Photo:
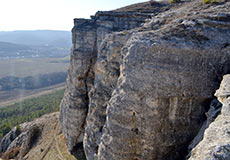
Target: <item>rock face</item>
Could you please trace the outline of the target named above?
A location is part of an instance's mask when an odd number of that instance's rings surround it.
[[[7,149],[9,146],[13,141],[20,133],[20,131],[16,128],[18,127],[14,127],[8,134],[4,136],[2,140],[0,142],[0,153],[8,151],[7,150]]]
[[[230,75],[225,75],[222,80],[220,88],[217,91],[215,95],[216,95],[223,105],[221,112],[221,114],[216,118],[214,122],[210,124],[208,128],[205,131],[203,140],[192,150],[191,156],[188,160],[229,160],[230,158],[230,105]]]
[[[95,71],[94,68],[96,60],[98,59],[97,65],[106,65],[105,53],[98,54],[98,51],[102,42],[107,34],[116,31],[126,30],[137,27],[144,23],[146,18],[150,18],[152,14],[144,13],[137,13],[105,12],[98,12],[91,20],[81,19],[75,19],[74,22],[75,25],[72,31],[73,35],[73,45],[71,55],[71,62],[68,75],[65,95],[62,101],[60,119],[62,126],[62,130],[67,140],[69,150],[72,150],[75,145],[79,142],[78,140],[81,134],[84,133],[84,128],[88,111],[91,115],[94,103],[100,103],[95,105],[102,107],[105,112],[105,104],[102,106],[110,98],[112,89],[104,87],[104,89],[99,86],[104,84],[100,82],[105,77],[98,67],[98,75],[95,75]],[[125,40],[129,38],[123,38],[123,43],[118,39],[114,43],[110,50],[114,48],[118,49],[118,51],[114,51],[110,56],[111,64],[108,68],[107,74],[114,74],[107,77],[115,82],[107,82],[116,84],[117,79],[119,75],[120,66],[119,61],[119,54]],[[105,119],[105,113],[101,113],[100,116],[90,117],[89,121],[95,121],[99,118],[102,122],[98,121],[100,127],[95,127],[98,129],[104,125]],[[96,82],[99,82],[94,95],[92,95],[92,101],[97,101],[90,104],[89,93]],[[128,33],[124,32],[121,37],[123,37]],[[101,101],[97,100],[97,97],[100,97]],[[109,47],[109,45],[104,44],[105,47]],[[106,49],[102,52],[108,52]],[[113,76],[116,79],[112,79]]]
[[[63,134],[62,136],[59,121],[59,113],[51,113],[35,120],[31,122],[27,122],[20,125],[20,129],[14,128],[5,136],[0,144],[1,151],[0,152],[0,157],[5,160],[13,158],[19,160],[54,160],[59,159],[66,160],[64,159],[71,160],[76,160],[76,158],[69,153],[65,144]],[[83,160],[80,154],[78,154],[79,158]]]
[[[82,139],[87,160],[145,160],[170,160],[183,159],[186,155],[187,146],[197,134],[205,119],[205,113],[209,107],[215,91],[219,85],[222,75],[230,72],[230,22],[229,18],[230,2],[222,3],[218,5],[204,5],[198,0],[178,4],[158,3],[148,4],[157,6],[159,10],[159,15],[141,12],[126,12],[122,9],[108,12],[99,12],[90,19],[75,19],[73,32],[73,45],[71,55],[71,61],[67,81],[67,87],[60,108],[60,120],[62,129],[70,151],[74,153]],[[164,8],[161,13],[160,7]],[[135,11],[139,9],[136,5]]]
[[[222,104],[216,99],[213,99],[210,105],[210,108],[208,112],[206,113],[207,119],[203,124],[195,138],[193,139],[191,143],[188,147],[189,154],[187,156],[187,160],[191,155],[191,153],[192,149],[196,147],[199,142],[203,139],[205,130],[209,127],[209,126],[216,118],[220,113],[222,108]]]

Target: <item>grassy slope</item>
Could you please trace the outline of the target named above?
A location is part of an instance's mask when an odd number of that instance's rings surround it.
[[[63,96],[64,92],[64,89],[49,94],[45,95],[44,95],[34,98],[28,99],[18,103],[16,103],[13,105],[8,106],[1,108],[0,109],[0,137],[9,132],[12,127],[27,121],[31,121],[47,113],[55,112],[59,109],[59,105]]]
[[[53,114],[46,115],[41,118],[36,120],[36,121],[40,121],[38,122],[44,125],[44,126],[39,137],[37,143],[35,143],[33,147],[25,157],[30,160],[41,160],[39,159],[48,160],[85,160],[84,157],[77,159],[68,152],[64,137],[61,133],[61,130],[59,122],[59,114],[57,113],[51,113]],[[41,149],[43,150],[41,153]]]
[[[38,125],[42,128],[37,141],[36,142],[26,155],[25,154],[26,159],[35,160],[39,159],[48,160],[86,160],[83,150],[79,150],[77,154],[77,158],[69,153],[66,144],[65,139],[61,131],[59,120],[59,112],[55,113],[47,114],[46,113],[57,111],[59,107],[59,104],[62,98],[64,89],[53,93],[26,100],[20,103],[17,103],[13,105],[0,109],[0,113],[5,115],[7,113],[9,117],[2,118],[2,121],[0,117],[0,128],[4,122],[9,122],[13,124],[21,123],[25,121],[30,121],[34,120],[33,123]],[[44,114],[45,115],[38,119],[37,118]],[[24,121],[19,121],[24,118]],[[36,114],[40,112],[42,114]]]

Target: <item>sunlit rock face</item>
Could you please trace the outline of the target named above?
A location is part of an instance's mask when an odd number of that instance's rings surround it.
[[[168,160],[182,159],[186,156],[187,146],[196,135],[205,120],[205,113],[215,92],[219,85],[222,75],[230,71],[230,49],[228,44],[230,40],[229,19],[229,2],[225,5],[203,6],[198,0],[181,4],[171,10],[160,13],[156,16],[147,13],[127,12],[98,12],[91,20],[75,19],[75,24],[73,30],[73,45],[71,55],[71,61],[65,94],[60,107],[60,120],[63,132],[70,151],[74,152],[77,148],[77,144],[83,141],[84,148],[87,159],[92,160]]]
[[[68,73],[67,84],[65,95],[62,101],[60,113],[60,119],[63,133],[66,137],[69,150],[72,151],[74,146],[78,143],[82,141],[82,136],[84,133],[87,114],[93,114],[94,100],[97,101],[96,96],[102,98],[108,96],[104,103],[109,99],[113,88],[107,89],[109,93],[103,92],[103,89],[99,85],[103,83],[96,83],[102,79],[99,65],[105,65],[103,61],[105,60],[106,53],[100,53],[97,51],[108,52],[108,51],[100,49],[100,46],[105,37],[110,33],[117,31],[128,30],[139,26],[144,23],[146,18],[150,18],[152,14],[144,13],[143,14],[137,13],[131,13],[109,12],[98,12],[91,20],[82,19],[74,19],[74,28],[72,29],[73,45],[71,55],[71,62]],[[124,44],[118,39],[114,43],[114,47],[119,50],[109,54],[111,54],[110,58],[115,59],[111,63],[115,68],[110,67],[107,72],[110,74],[110,70],[114,73],[110,76],[114,77],[114,82],[107,82],[110,83],[115,83],[119,75],[120,60],[119,55],[121,49]],[[105,122],[105,114],[98,117],[95,114],[95,117],[91,116],[87,119],[88,124],[96,122],[99,117],[102,120],[96,123],[100,123],[96,130],[90,131],[94,128],[86,129],[89,134],[94,134],[94,140],[87,139],[86,141],[90,141],[90,145],[93,146],[95,142],[96,137],[98,137],[97,133],[99,128],[102,128]],[[104,112],[106,108],[100,105],[100,102],[95,102],[100,107],[102,107]],[[92,89],[93,93],[94,88],[97,88],[92,96],[89,94]],[[88,146],[89,150],[94,150],[96,153],[95,147],[93,147]],[[128,32],[124,31],[121,37],[125,37]],[[129,38],[123,38],[123,42],[127,40]],[[96,71],[94,66],[98,66],[98,70]],[[96,76],[95,71],[98,73]],[[98,62],[96,62],[98,58]]]

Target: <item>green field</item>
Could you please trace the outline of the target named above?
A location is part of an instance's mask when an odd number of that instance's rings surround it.
[[[8,76],[24,77],[29,76],[33,76],[41,74],[47,74],[57,72],[67,72],[67,69],[69,65],[69,57],[65,57],[61,58],[34,58],[18,59],[0,60],[0,78]]]
[[[52,93],[44,95],[39,96],[34,98],[28,99],[22,101],[9,106],[4,107],[0,108],[0,139],[7,133],[11,130],[12,127],[22,123],[31,121],[47,113],[58,111],[60,103],[64,93],[64,89],[62,89]]]

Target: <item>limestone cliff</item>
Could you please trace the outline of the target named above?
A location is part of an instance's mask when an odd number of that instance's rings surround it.
[[[100,46],[105,38],[108,34],[117,31],[128,30],[140,26],[147,18],[151,18],[151,13],[143,13],[103,12],[98,12],[91,20],[82,19],[74,19],[74,27],[72,31],[73,35],[73,45],[71,55],[71,62],[67,82],[67,87],[61,106],[61,111],[60,118],[62,126],[62,130],[67,140],[70,152],[78,142],[82,141],[80,137],[84,132],[87,113],[92,114],[96,114],[91,116],[89,114],[87,121],[93,125],[98,125],[94,129],[90,127],[87,131],[92,140],[87,139],[90,143],[89,152],[93,153],[96,152],[97,145],[95,141],[99,135],[105,122],[105,113],[106,102],[110,99],[112,90],[114,89],[117,80],[120,73],[120,54],[122,47],[128,39],[129,34],[125,31],[121,33],[120,37],[116,36],[114,41],[103,44],[105,49],[99,55],[99,50],[104,48]],[[108,72],[106,73],[100,73],[100,66],[98,71],[95,71],[95,65],[102,65],[107,66],[105,57],[109,56],[109,66],[101,72]],[[93,112],[93,108],[98,107],[101,108],[94,113]],[[101,81],[107,76],[106,84]],[[110,55],[107,53],[106,48],[111,51]],[[89,95],[91,90],[91,96]],[[97,121],[97,124],[93,123]],[[90,150],[95,150],[92,152]],[[98,74],[94,73],[98,72]]]
[[[83,141],[84,149],[88,160],[171,160],[182,159],[186,156],[187,146],[197,134],[206,118],[205,113],[208,109],[211,101],[223,75],[230,72],[230,2],[222,2],[218,4],[212,4],[202,5],[201,0],[195,0],[174,4],[170,4],[166,2],[158,3],[145,3],[130,7],[108,12],[99,12],[90,19],[75,19],[72,32],[73,38],[73,45],[71,53],[71,63],[69,69],[65,94],[60,107],[60,122],[69,150],[73,153],[78,149],[79,143]],[[146,9],[146,13],[141,7],[149,5],[154,10]]]

